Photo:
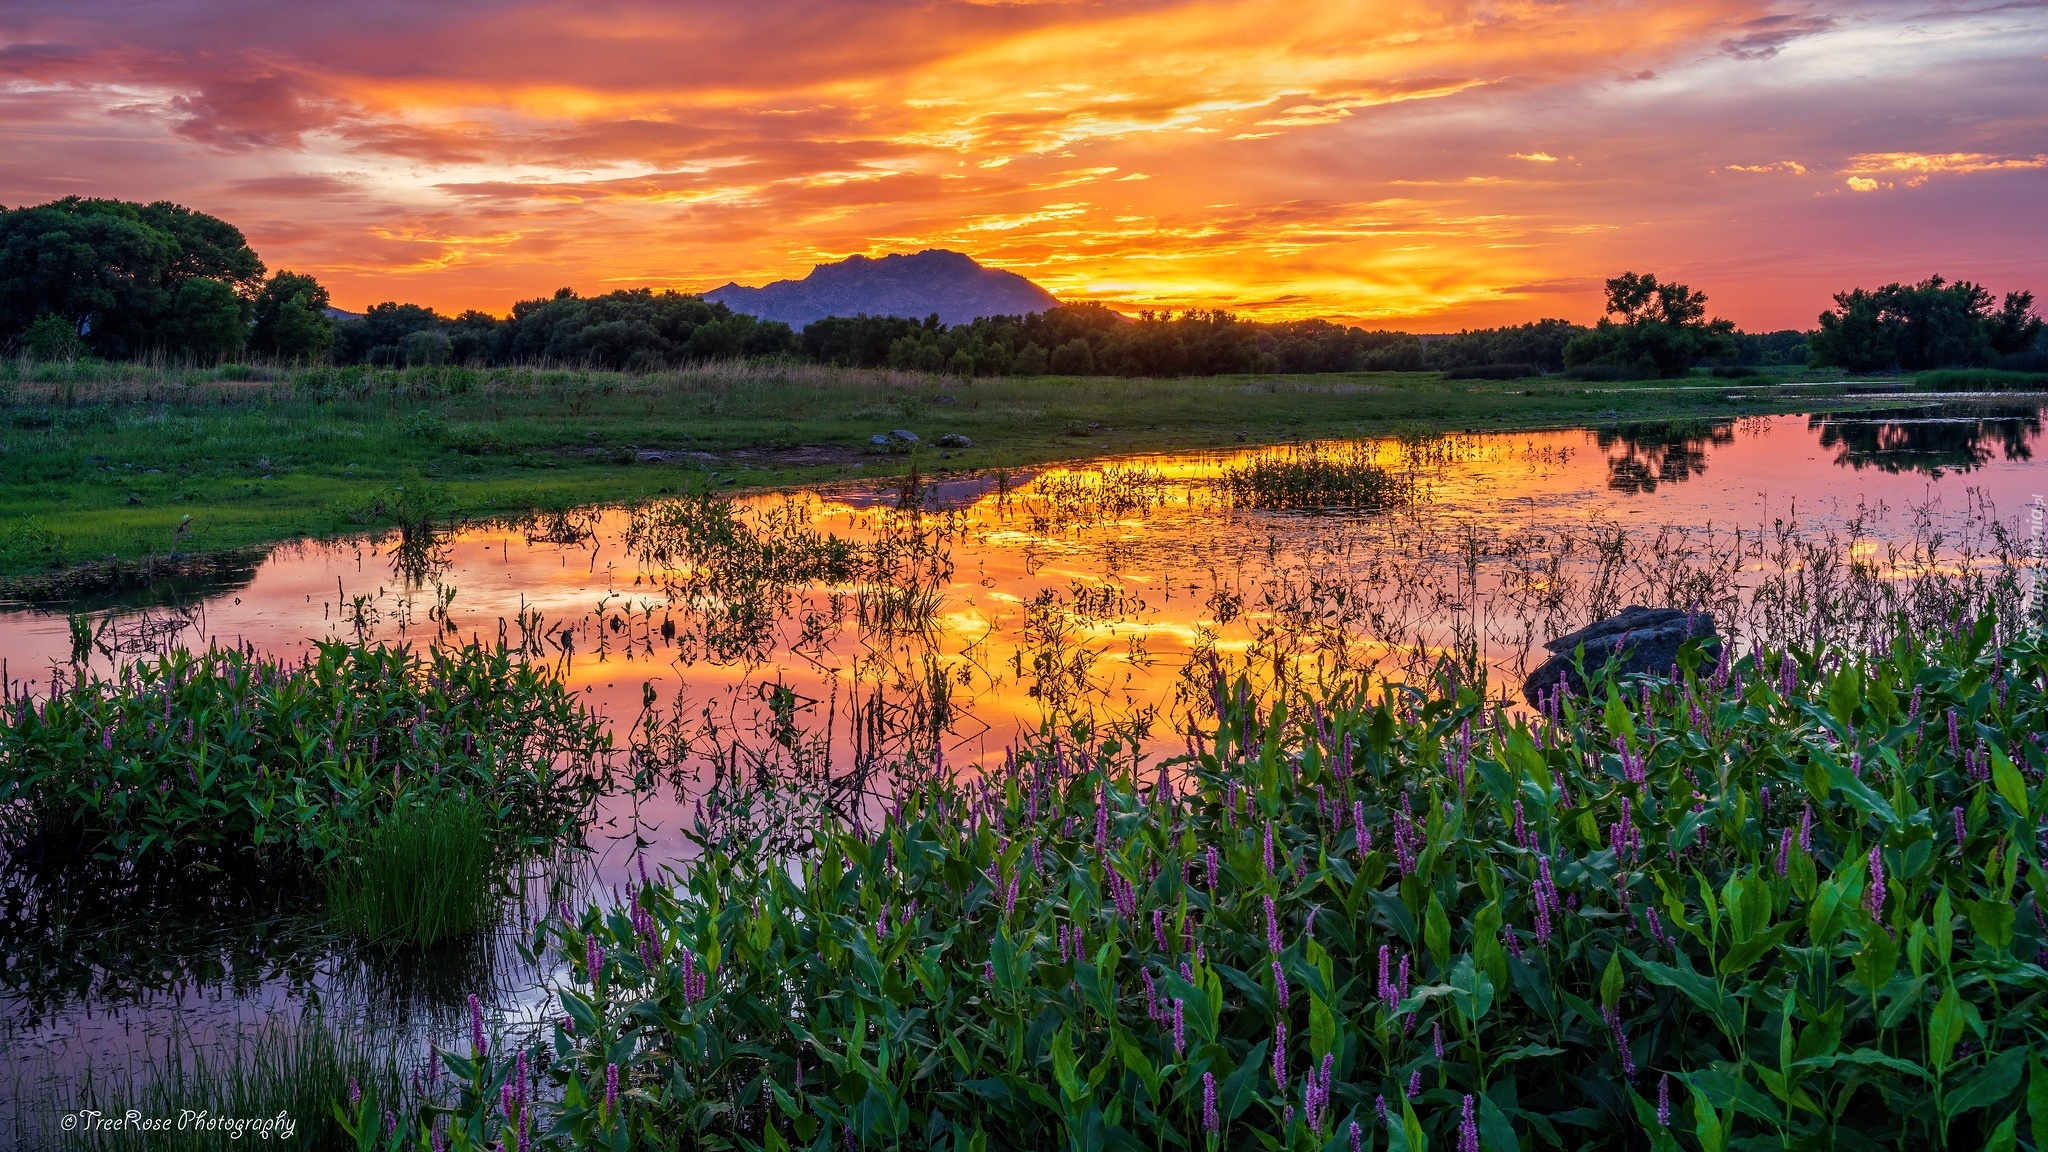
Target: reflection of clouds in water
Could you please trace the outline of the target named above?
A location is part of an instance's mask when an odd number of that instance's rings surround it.
[[[1203,710],[1210,657],[1270,685],[1362,671],[1410,678],[1448,660],[1513,685],[1542,642],[1631,602],[1684,605],[1696,597],[1744,627],[1787,629],[1800,611],[1862,612],[1845,565],[1828,568],[1814,557],[1859,558],[1878,576],[1927,576],[1925,557],[1897,553],[1922,527],[1981,542],[1993,517],[2020,513],[2038,481],[2026,469],[2039,421],[1985,423],[1976,440],[2000,445],[1964,482],[1952,471],[1861,469],[1840,454],[1853,425],[1794,416],[1698,426],[1374,441],[1371,458],[1414,478],[1418,502],[1382,512],[1265,513],[1234,509],[1206,484],[1244,453],[1195,453],[927,485],[921,514],[901,509],[896,489],[747,495],[713,508],[612,510],[466,530],[439,539],[431,577],[415,586],[387,550],[364,542],[286,547],[177,634],[296,655],[316,635],[406,641],[500,639],[554,665],[614,729],[659,786],[607,799],[590,825],[593,891],[627,880],[641,842],[654,865],[691,856],[683,830],[708,800],[707,818],[793,827],[822,806],[875,810],[877,790],[903,765],[965,767],[1000,759],[1020,731],[1048,722],[1118,725],[1158,755],[1180,751],[1184,724]],[[15,676],[70,657],[69,621],[61,615],[0,614],[0,643]],[[117,635],[143,636],[183,609],[117,616]],[[61,1008],[19,1051],[76,1031],[77,1008]],[[1803,552],[1772,534],[1780,517],[1817,545],[1836,534],[1835,552]],[[255,997],[224,971],[195,980],[237,1005]],[[1989,548],[1930,570],[1950,575],[1997,570]],[[1898,453],[1935,460],[1947,442],[1906,437]],[[1751,610],[1757,591],[1787,577],[1769,614]],[[1616,458],[1637,461],[1643,482],[1617,484]],[[536,1011],[530,988],[500,995],[500,1004]],[[126,1042],[102,1035],[83,1048],[118,1053]],[[280,976],[258,969],[252,979],[273,990]]]

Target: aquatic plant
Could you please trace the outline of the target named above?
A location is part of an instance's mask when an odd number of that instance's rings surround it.
[[[1311,443],[1259,452],[1225,468],[1216,482],[1220,491],[1237,507],[1265,510],[1295,510],[1385,507],[1414,499],[1413,479],[1387,471],[1376,462],[1371,444],[1330,445]]]
[[[467,935],[486,925],[496,910],[496,854],[489,825],[478,803],[444,799],[424,806],[401,808],[361,835],[345,856],[329,866],[326,883],[328,914],[334,922],[362,938],[379,943],[424,948]]]
[[[500,844],[539,846],[576,830],[578,814],[601,786],[601,763],[610,745],[600,723],[549,670],[474,644],[427,649],[324,642],[298,661],[233,649],[181,650],[123,665],[109,677],[81,670],[74,681],[59,676],[49,696],[13,696],[0,703],[0,834],[50,855],[71,851],[117,861],[195,860],[213,863],[293,858],[318,866],[343,856],[357,835],[394,812],[453,799],[481,804]]]
[[[751,840],[709,838],[685,875],[637,885],[620,906],[550,916],[533,934],[571,974],[543,1048],[442,1054],[460,1094],[412,1119],[457,1149],[525,1139],[528,1147],[1405,1148],[2007,1147],[2048,1138],[2042,845],[2045,636],[2036,630],[1998,640],[1990,617],[1870,648],[1768,647],[1708,672],[1693,648],[1669,676],[1598,684],[1591,701],[1549,695],[1526,717],[1490,708],[1476,683],[1427,690],[1333,686],[1303,709],[1261,702],[1243,681],[1212,681],[1216,726],[1155,772],[1117,743],[1052,732],[987,778],[925,787],[876,819],[823,823],[796,859],[772,857]],[[526,1095],[527,1060],[545,1055],[547,1091]]]
[[[149,1152],[223,1152],[255,1146],[338,1152],[359,1146],[335,1113],[337,1101],[381,1115],[399,1101],[404,1087],[394,1068],[361,1030],[309,1010],[294,1021],[272,1021],[205,1041],[180,1031],[134,1076],[89,1075],[34,1117],[35,1132],[21,1124],[19,1147],[43,1147],[55,1152],[110,1152],[115,1149]],[[116,1131],[101,1124],[123,1119],[129,1110],[162,1123],[163,1128],[138,1131],[132,1121]],[[224,1127],[223,1121],[261,1122],[263,1126]],[[289,1139],[279,1118],[290,1123]]]

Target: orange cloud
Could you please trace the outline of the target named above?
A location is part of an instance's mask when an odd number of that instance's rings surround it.
[[[1932,262],[1991,283],[2045,272],[2039,215],[1995,210],[2044,200],[2048,86],[2037,67],[2048,33],[2031,9],[1979,14],[1876,0],[1841,14],[1787,13],[1773,0],[1454,0],[1434,6],[1355,0],[1277,8],[1258,0],[1139,0],[1125,4],[763,0],[745,6],[624,0],[598,11],[562,0],[510,0],[487,10],[375,0],[344,10],[197,0],[130,11],[83,0],[24,0],[0,13],[0,203],[77,193],[181,200],[241,222],[271,264],[320,274],[347,307],[392,298],[494,310],[556,288],[646,283],[690,289],[800,275],[817,260],[946,245],[1033,277],[1061,296],[1143,307],[1226,306],[1263,318],[1323,315],[1423,329],[1598,312],[1599,279],[1627,266],[1691,280],[1748,326],[1802,323],[1847,282],[1925,276]],[[1836,170],[1855,188],[1970,173],[1913,197],[1851,197],[1862,217],[1818,206],[1800,180],[1699,180],[1701,167],[1749,175]],[[1929,234],[1907,212],[1943,220],[1943,248],[1886,247],[1889,238]],[[1992,197],[1959,214],[1942,196]],[[1860,61],[1855,75],[1837,65],[1844,46]]]

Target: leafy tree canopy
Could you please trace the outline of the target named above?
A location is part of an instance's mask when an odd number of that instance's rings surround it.
[[[0,211],[0,344],[16,344],[46,314],[68,325],[89,352],[121,358],[155,352],[212,358],[240,351],[242,340],[224,335],[245,320],[249,300],[261,284],[265,268],[237,228],[219,219],[169,202],[143,203],[69,197],[48,204]]]
[[[1669,377],[1682,375],[1702,359],[1732,357],[1736,352],[1733,323],[1724,319],[1706,320],[1706,295],[1681,284],[1657,281],[1654,275],[1628,272],[1606,281],[1606,314],[1595,328],[1572,339],[1563,352],[1567,366],[1606,365],[1646,375]]]
[[[2002,307],[1990,291],[1970,281],[1950,282],[1938,274],[1916,284],[1891,283],[1873,291],[1858,288],[1835,295],[1835,309],[1821,314],[1812,345],[1816,362],[1862,372],[1898,369],[1908,371],[1989,364],[2002,355],[2015,355],[2031,349],[2042,333],[2042,320],[2032,312],[2034,296],[2026,291],[2007,293]]]

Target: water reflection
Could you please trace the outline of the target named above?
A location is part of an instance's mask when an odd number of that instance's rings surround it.
[[[358,953],[329,939],[288,882],[187,892],[160,878],[42,875],[13,860],[0,877],[0,1047],[41,1068],[119,1055],[128,1032],[159,1033],[166,1000],[189,1013],[201,988],[223,1020],[257,1004],[323,996],[426,1029],[459,1029],[462,998],[479,991],[502,1014],[540,1014],[548,977],[519,958],[520,925],[565,890],[601,896],[649,866],[688,861],[693,826],[746,827],[775,851],[793,847],[824,812],[873,813],[893,780],[999,760],[1021,730],[1085,728],[1161,756],[1181,750],[1225,669],[1279,693],[1350,673],[1516,683],[1542,642],[1633,603],[1702,607],[1750,637],[1856,634],[1899,607],[1937,617],[2018,570],[2003,526],[2039,485],[2025,465],[2041,435],[2038,415],[1977,410],[1936,437],[1908,416],[1755,419],[1511,435],[1383,439],[1354,450],[1399,477],[1412,502],[1389,508],[1277,513],[1240,507],[1215,482],[1242,455],[1200,453],[738,498],[685,498],[629,509],[565,511],[458,531],[283,548],[236,585],[202,600],[0,615],[0,645],[18,679],[76,659],[104,665],[170,643],[234,642],[292,655],[320,636],[418,643],[493,638],[553,667],[610,722],[623,755],[615,788],[589,820],[590,856],[525,886],[505,928],[470,948],[422,959]],[[1965,426],[1971,485],[1949,477]],[[87,1004],[114,1016],[86,1028]]]
[[[2032,442],[2039,438],[2041,425],[2038,405],[2025,404],[1935,405],[1897,413],[1846,414],[1810,417],[1809,424],[1818,433],[1821,446],[1836,449],[1836,463],[1858,470],[1873,468],[1890,474],[1920,473],[1939,478],[1946,472],[1974,472],[1997,458],[2016,464],[2032,460]]]
[[[1608,453],[1609,489],[1630,494],[1655,492],[1660,484],[1682,483],[1706,471],[1709,449],[1733,444],[1736,435],[1735,420],[1710,421],[1690,420],[1625,424],[1595,433],[1600,447]]]

